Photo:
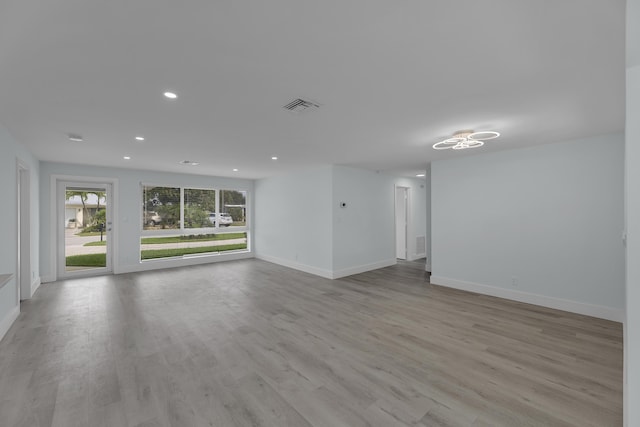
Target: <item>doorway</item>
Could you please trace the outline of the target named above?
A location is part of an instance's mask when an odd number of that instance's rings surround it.
[[[407,242],[408,220],[408,211],[409,187],[396,187],[395,192],[395,222],[396,244],[396,259],[407,260]]]
[[[58,181],[57,196],[57,232],[58,236],[57,265],[58,278],[68,278],[73,277],[109,274],[113,272],[112,263],[112,216],[113,208],[112,185],[108,183]]]

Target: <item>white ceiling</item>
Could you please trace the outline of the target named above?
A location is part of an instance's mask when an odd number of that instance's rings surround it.
[[[249,178],[258,178],[324,164],[341,164],[410,176],[426,169],[433,160],[624,131],[624,0],[321,0],[184,0],[2,0],[0,7],[0,122],[41,160]],[[430,145],[461,129],[498,130],[503,136],[476,150],[435,152]],[[322,104],[319,110],[297,115],[281,108],[298,96]],[[66,139],[69,133],[81,134],[86,141],[76,144]],[[180,97],[171,102],[161,95],[166,90],[174,90]],[[199,166],[178,165],[181,160],[199,161]],[[135,143],[134,136],[143,134],[147,141]]]

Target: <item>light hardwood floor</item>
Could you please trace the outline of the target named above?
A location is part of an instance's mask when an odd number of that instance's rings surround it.
[[[430,285],[421,263],[408,263],[332,281],[254,259],[185,268],[57,282],[43,285],[32,300],[23,303],[21,315],[0,344],[0,426],[115,427],[188,426],[350,426],[622,426],[622,327],[617,323]]]

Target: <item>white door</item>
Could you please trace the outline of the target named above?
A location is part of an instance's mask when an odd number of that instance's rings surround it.
[[[112,185],[108,183],[81,182],[59,181],[57,189],[57,232],[58,236],[57,265],[58,278],[109,274],[113,272],[111,250],[111,237],[113,233],[112,214],[113,210]]]
[[[404,187],[396,187],[395,202],[395,214],[396,236],[396,258],[401,259],[407,259],[407,214],[408,188]]]

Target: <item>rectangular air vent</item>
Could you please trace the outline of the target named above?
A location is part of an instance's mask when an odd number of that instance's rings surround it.
[[[283,108],[289,111],[296,113],[301,113],[308,110],[313,109],[319,108],[319,105],[311,101],[305,100],[298,98],[285,105]]]

